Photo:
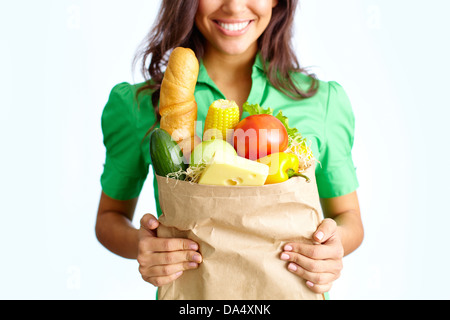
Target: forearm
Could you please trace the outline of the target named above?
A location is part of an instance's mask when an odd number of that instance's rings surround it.
[[[359,247],[363,240],[364,234],[357,192],[356,191],[346,195],[334,198],[327,198],[321,199],[321,203],[325,218],[331,218],[337,223],[337,230],[344,249],[344,255],[348,255]]]
[[[334,217],[338,227],[337,228],[344,250],[344,255],[347,255],[356,250],[361,244],[363,240],[364,234],[363,226],[362,225],[359,212],[354,210],[351,210],[340,214]]]
[[[118,212],[110,211],[103,213],[97,217],[96,230],[97,240],[106,248],[112,252],[122,257],[129,259],[136,259],[138,252],[138,245],[139,239],[138,234],[138,230],[134,227],[129,219]]]

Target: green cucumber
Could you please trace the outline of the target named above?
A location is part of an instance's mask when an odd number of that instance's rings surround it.
[[[160,176],[167,177],[168,174],[179,172],[180,170],[184,171],[187,169],[187,165],[184,160],[183,154],[179,146],[165,130],[158,128],[153,131],[150,138],[150,154],[155,173]],[[178,180],[185,180],[185,175],[179,175]]]

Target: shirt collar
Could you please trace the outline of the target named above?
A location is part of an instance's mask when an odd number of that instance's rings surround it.
[[[261,54],[259,51],[256,56],[255,61],[253,68],[258,68],[260,71],[265,72],[264,67],[263,59]]]

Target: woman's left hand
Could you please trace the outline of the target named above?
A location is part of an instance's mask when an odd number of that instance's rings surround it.
[[[324,219],[313,236],[314,241],[310,243],[303,243],[297,242],[287,243],[281,256],[281,260],[289,261],[288,270],[306,280],[306,284],[313,292],[321,294],[329,291],[334,281],[339,278],[343,265],[344,249],[339,236],[336,222],[332,219]]]

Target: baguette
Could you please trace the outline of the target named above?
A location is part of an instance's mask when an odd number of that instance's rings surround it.
[[[199,63],[194,53],[191,49],[178,47],[170,55],[169,60],[161,86],[159,111],[161,116],[160,127],[169,133],[174,141],[178,143],[186,159],[188,160],[193,149],[201,140],[196,134],[197,106],[194,94],[199,71]]]

